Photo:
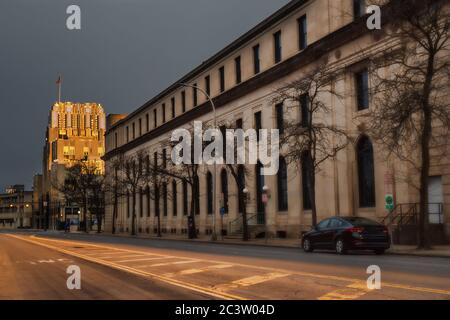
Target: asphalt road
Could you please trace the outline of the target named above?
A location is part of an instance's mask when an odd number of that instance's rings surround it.
[[[440,258],[400,256],[390,255],[379,256],[364,253],[341,256],[326,252],[307,254],[298,249],[183,242],[164,240],[150,240],[78,234],[29,234],[0,235],[0,298],[5,299],[221,299],[326,299],[341,300],[366,299],[429,299],[450,300],[450,259]],[[68,265],[79,265],[82,272],[82,290],[69,291],[66,286],[66,269]],[[381,289],[368,289],[366,282],[368,277],[367,268],[375,265],[381,269]]]

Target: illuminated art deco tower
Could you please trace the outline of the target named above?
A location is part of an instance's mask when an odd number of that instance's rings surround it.
[[[105,145],[104,139],[105,129],[105,114],[101,105],[96,103],[82,103],[60,102],[54,104],[50,112],[48,124],[46,132],[46,139],[43,154],[43,195],[42,200],[49,219],[49,227],[56,227],[58,221],[64,221],[68,217],[76,219],[78,217],[71,217],[78,214],[78,208],[69,208],[62,195],[58,193],[54,186],[63,184],[65,177],[65,169],[70,166],[81,160],[87,161],[97,166],[100,172],[104,173],[104,162],[100,159],[104,155]]]

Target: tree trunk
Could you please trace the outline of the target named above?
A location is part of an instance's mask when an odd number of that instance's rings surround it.
[[[420,201],[419,212],[418,241],[418,248],[422,249],[426,249],[430,248],[430,245],[427,232],[428,218],[428,181],[430,165],[430,159],[429,146],[431,134],[431,114],[429,108],[424,108],[424,125],[422,133],[421,142],[421,156],[422,164],[421,162],[420,183]]]
[[[428,182],[430,166],[430,142],[432,131],[432,115],[429,102],[434,71],[434,55],[430,54],[428,61],[427,71],[423,89],[422,111],[423,113],[423,126],[421,138],[421,160],[420,185],[420,204],[419,215],[418,238],[418,249],[430,249],[430,243],[428,237],[428,201],[429,203],[428,194]]]
[[[102,216],[101,214],[97,214],[97,233],[101,233],[102,223]]]
[[[157,237],[162,237],[161,230],[161,228],[160,213],[158,209],[157,216]]]
[[[317,211],[316,204],[315,185],[315,171],[313,167],[311,167],[309,171],[308,170],[310,178],[308,182],[309,186],[309,195],[311,204],[312,216],[312,225],[314,228],[317,224]]]

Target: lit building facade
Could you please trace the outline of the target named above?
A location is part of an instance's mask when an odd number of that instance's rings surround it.
[[[359,116],[365,113],[370,106],[370,98],[361,106],[357,98],[360,92],[369,92],[370,81],[360,81],[371,77],[368,73],[367,58],[384,50],[387,45],[380,33],[367,29],[362,1],[344,0],[335,1],[319,0],[291,2],[126,117],[112,124],[106,132],[106,175],[112,175],[110,163],[119,155],[132,155],[141,150],[150,154],[161,153],[174,129],[191,126],[194,120],[211,122],[213,114],[211,106],[204,95],[197,90],[179,85],[185,83],[202,88],[210,94],[215,101],[218,123],[239,122],[244,129],[277,128],[279,116],[301,119],[301,109],[286,112],[287,106],[277,107],[273,101],[275,89],[299,78],[318,64],[321,58],[327,57],[330,65],[345,70],[334,82],[335,89],[344,95],[343,99],[328,101],[333,110],[325,116],[327,120],[345,129],[354,142],[339,152],[336,158],[325,162],[316,177],[317,212],[319,220],[332,216],[360,216],[382,221],[387,214],[384,195],[393,193],[396,204],[416,204],[419,199],[418,190],[406,182],[395,179],[402,174],[408,174],[406,166],[399,161],[386,162],[381,145],[377,145],[365,131],[365,125]],[[249,193],[247,209],[252,231],[265,224],[272,235],[296,237],[311,227],[311,204],[307,201],[304,170],[282,161],[277,175],[260,178],[256,166],[246,166],[251,174],[245,179]],[[236,183],[222,165],[218,168],[216,186],[218,199],[227,198],[227,211],[223,217],[223,224],[219,214],[221,201],[217,201],[217,207],[211,210],[212,166],[202,165],[200,171],[200,209],[195,219],[199,234],[211,234],[215,212],[216,231],[231,234],[240,217]],[[191,191],[187,189],[177,180],[168,187],[172,199],[156,202],[141,194],[134,197],[138,203],[136,230],[143,234],[154,234],[156,225],[156,211],[160,212],[162,233],[186,233]],[[439,226],[448,236],[450,232],[450,162],[448,158],[433,162],[431,169],[430,195],[439,206],[431,220],[439,221]],[[116,229],[119,233],[131,232],[130,198],[122,197],[119,201]],[[113,207],[109,204],[106,209],[106,230],[112,230]],[[264,184],[268,189],[271,197],[265,207],[261,202]],[[263,219],[250,219],[257,215],[263,215]],[[163,210],[162,204],[168,202],[168,208]]]
[[[67,168],[82,160],[97,166],[100,172],[104,173],[104,163],[101,158],[105,151],[104,139],[106,123],[105,114],[102,105],[95,103],[82,103],[60,102],[54,104],[49,114],[49,119],[46,134],[46,140],[43,152],[43,168],[41,205],[46,222],[50,228],[56,228],[68,217],[76,221],[80,210],[76,204],[70,204],[66,202],[62,194],[57,190],[57,186],[63,185]]]

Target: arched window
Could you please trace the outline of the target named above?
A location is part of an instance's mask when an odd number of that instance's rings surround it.
[[[265,182],[264,175],[261,174],[261,169],[263,168],[262,163],[258,161],[257,165],[255,167],[256,185],[256,189],[257,211],[257,223],[260,224],[264,224],[265,222],[265,206],[262,200],[263,187],[264,187]]]
[[[187,182],[184,178],[182,182],[183,200],[183,215],[188,215],[188,187]]]
[[[312,161],[310,153],[308,151],[304,151],[302,155],[301,160],[302,182],[303,209],[306,210],[310,210],[312,209],[312,205],[310,195],[310,190],[312,187],[312,183],[310,175],[310,173],[312,170]]]
[[[194,211],[196,215],[199,215],[200,213],[200,195],[199,180],[198,176],[195,176],[194,179],[194,188],[193,192],[195,193],[194,196]]]
[[[245,169],[243,165],[240,165],[239,164],[237,173],[238,177],[238,186],[236,186],[240,189],[239,191],[242,195],[242,192],[245,187]],[[239,213],[243,213],[243,205],[245,204],[238,200],[238,205]]]
[[[165,183],[164,182],[162,186],[163,200],[163,215],[166,216],[168,215],[168,197],[167,184]]]
[[[172,180],[172,212],[173,216],[177,216],[178,210],[177,203],[178,205],[177,198],[177,184],[175,180]]]
[[[356,148],[357,156],[358,173],[359,197],[359,207],[375,207],[375,189],[374,166],[374,159],[373,148],[372,144],[370,140],[367,136],[362,136],[359,140]]]
[[[228,184],[227,173],[226,169],[223,169],[221,172],[221,190],[223,198],[223,206],[225,210],[225,214],[229,212],[228,203]]]
[[[280,157],[279,162],[279,168],[277,176],[278,194],[278,210],[280,211],[284,211],[288,210],[288,190],[287,171],[287,167],[285,159],[282,157]]]
[[[211,215],[212,213],[213,215],[213,178],[212,174],[208,171],[206,177],[206,184],[207,204],[207,213]]]
[[[150,217],[150,209],[151,197],[150,188],[151,187],[147,186],[146,191],[146,195],[147,209],[146,207],[147,211],[147,217]]]

